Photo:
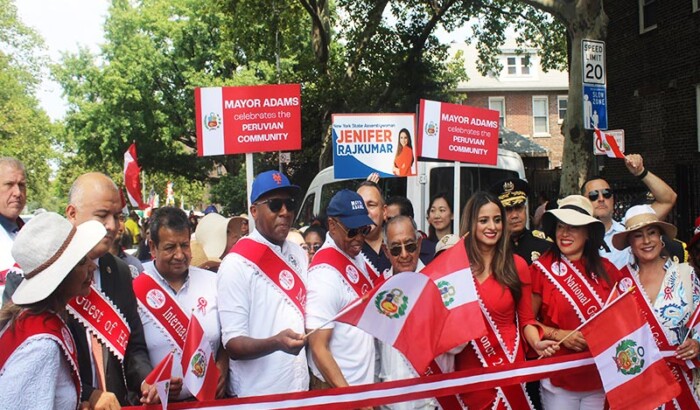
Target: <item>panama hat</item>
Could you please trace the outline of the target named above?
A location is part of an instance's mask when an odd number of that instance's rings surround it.
[[[542,218],[543,230],[548,237],[555,238],[557,220],[569,225],[578,227],[591,225],[592,233],[593,237],[588,239],[593,242],[596,247],[602,245],[605,232],[604,224],[593,216],[593,208],[589,199],[581,195],[570,195],[558,201],[558,208],[546,211]]]
[[[228,224],[231,218],[227,218],[217,213],[210,213],[201,218],[195,230],[195,238],[202,247],[209,260],[220,261],[220,257],[226,249],[227,237],[227,230]]]
[[[87,221],[75,227],[65,218],[56,213],[46,212],[34,217],[21,229],[12,246],[12,256],[24,272],[24,279],[17,288],[11,299],[15,304],[22,305],[31,304],[45,299],[53,293],[72,270],[89,251],[103,239],[107,232],[104,226],[98,221]]]
[[[455,245],[459,242],[461,238],[457,235],[453,234],[446,234],[436,243],[435,250],[434,254],[436,255],[443,251],[447,250]]]
[[[677,228],[673,225],[659,220],[657,214],[651,206],[647,205],[638,205],[629,208],[625,215],[625,231],[620,232],[613,234],[612,243],[614,247],[620,250],[625,249],[628,245],[628,235],[633,232],[650,225],[657,226],[667,236],[672,239],[677,235]]]

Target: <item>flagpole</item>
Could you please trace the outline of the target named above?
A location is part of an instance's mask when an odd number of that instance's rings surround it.
[[[326,326],[332,322],[337,320],[337,319],[358,306],[369,297],[370,291],[364,295],[353,302],[344,308],[336,315],[308,333],[303,336],[304,339],[308,338],[310,335]]]
[[[633,286],[624,293],[619,297],[613,301],[608,305],[606,301],[606,303],[601,310],[582,323],[576,328],[566,335],[559,341],[554,346],[559,346],[567,339],[587,324],[594,318],[607,309],[622,299],[622,297],[626,295],[635,289],[635,286]],[[542,358],[543,354],[538,357],[538,360]]]

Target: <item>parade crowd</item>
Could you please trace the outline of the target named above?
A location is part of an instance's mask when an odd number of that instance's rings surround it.
[[[408,272],[462,271],[471,275],[488,334],[435,357],[432,373],[447,373],[588,351],[587,339],[576,328],[602,308],[618,284],[637,287],[634,297],[660,332],[657,343],[682,362],[699,358],[700,336],[688,331],[688,324],[700,298],[700,283],[695,273],[700,257],[700,229],[687,245],[676,240],[677,228],[665,221],[677,200],[674,190],[645,167],[641,155],[627,155],[626,168],[648,188],[650,200],[628,208],[623,222],[614,221],[615,195],[608,181],[598,176],[583,183],[580,194],[542,202],[529,218],[527,181],[512,177],[498,182],[487,190],[473,193],[462,210],[452,210],[452,192],[439,193],[431,198],[428,215],[414,215],[412,203],[405,197],[385,198],[373,174],[354,190],[337,191],[322,214],[308,226],[296,230],[293,225],[300,191],[281,171],[260,172],[252,184],[249,215],[227,217],[212,211],[200,219],[174,207],[157,208],[145,222],[135,213],[125,214],[119,190],[109,177],[96,171],[79,176],[71,187],[64,216],[51,212],[40,213],[25,224],[19,216],[27,201],[26,170],[18,159],[0,157],[0,284],[5,284],[0,315],[0,409],[118,409],[122,406],[159,403],[158,390],[146,377],[169,353],[174,355],[168,396],[170,402],[196,400],[197,392],[183,382],[182,354],[187,326],[196,316],[218,371],[215,398],[255,396],[369,384],[421,376],[398,350],[353,325],[333,320],[342,309],[392,276]],[[435,398],[385,405],[393,409],[425,408],[604,409],[606,400],[600,375],[594,370],[550,377],[538,381],[461,394],[450,402]],[[680,364],[669,364],[682,378],[683,395],[667,408],[687,408],[683,399],[698,403],[694,371]],[[429,232],[420,232],[415,219],[426,217]],[[452,230],[454,212],[461,212],[459,231]]]

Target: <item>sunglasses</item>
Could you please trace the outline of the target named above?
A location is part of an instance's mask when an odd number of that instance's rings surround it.
[[[417,250],[418,246],[417,243],[407,243],[405,244],[401,244],[393,246],[389,249],[390,254],[395,257],[399,256],[402,252],[402,249],[405,248],[407,253],[413,253]]]
[[[267,204],[271,212],[276,213],[280,212],[283,204],[288,212],[295,212],[297,206],[295,198],[272,198],[267,200],[257,202],[255,205]]]
[[[347,237],[351,239],[359,235],[366,236],[372,230],[372,226],[368,225],[356,228],[347,229],[340,221],[336,220],[337,225],[345,232]]]
[[[315,252],[319,250],[322,245],[323,244],[313,244],[311,245],[304,243],[302,246],[303,249],[308,251],[312,250]]]
[[[588,197],[590,201],[594,201],[598,200],[600,195],[602,195],[605,199],[609,199],[612,197],[613,193],[611,189],[602,189],[600,190],[595,190],[591,191],[588,193]]]

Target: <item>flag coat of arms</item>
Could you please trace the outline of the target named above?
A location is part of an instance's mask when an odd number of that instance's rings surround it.
[[[214,360],[211,346],[198,319],[193,311],[191,316],[187,331],[182,357],[183,383],[194,396],[200,401],[215,400],[218,379],[219,375]]]
[[[171,351],[168,355],[167,354],[156,367],[149,374],[145,379],[144,382],[150,385],[155,385],[157,392],[159,398],[163,409],[167,408],[168,401],[169,387],[170,380],[172,376],[173,352]]]
[[[339,321],[353,325],[363,330],[400,351],[419,373],[424,372],[433,359],[444,351],[439,351],[439,341],[448,313],[444,306],[438,289],[428,277],[419,273],[405,272],[392,276],[365,296],[363,301],[358,307],[351,309],[337,319]]]
[[[600,139],[603,148],[607,156],[611,158],[624,158],[625,156],[617,142],[614,136],[606,133],[596,128],[595,131],[596,137]]]
[[[643,317],[634,298],[627,292],[612,302],[581,328],[602,379],[604,389],[611,409],[650,409],[655,408],[678,396],[681,392],[680,386],[667,366],[656,344],[650,327]]]
[[[460,239],[460,242],[445,251],[424,268],[421,272],[429,277],[436,285],[440,292],[443,304],[448,309],[449,313],[446,323],[445,330],[446,334],[442,335],[439,350],[444,352],[468,341],[483,337],[486,333],[486,325],[478,301],[478,296],[470,267],[464,242]]]

